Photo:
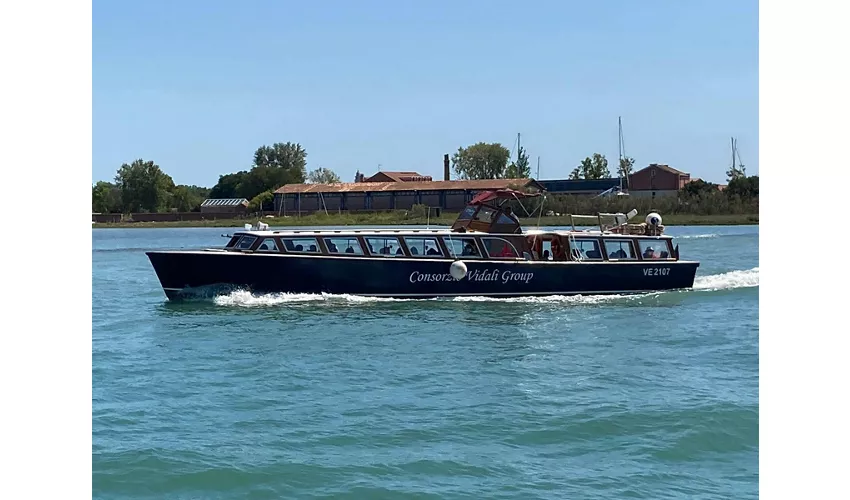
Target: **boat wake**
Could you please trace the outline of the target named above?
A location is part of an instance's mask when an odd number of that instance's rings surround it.
[[[238,307],[266,307],[273,306],[324,303],[333,304],[363,304],[385,302],[494,302],[538,304],[556,304],[591,305],[628,300],[628,301],[641,300],[678,292],[656,292],[636,294],[588,295],[559,295],[504,298],[477,296],[452,297],[428,299],[368,297],[342,294],[299,294],[289,293],[255,294],[242,289],[214,297],[214,303],[219,306]],[[747,270],[738,270],[720,274],[697,277],[693,289],[697,291],[713,291],[755,287],[759,287],[759,267]]]
[[[403,299],[372,297],[342,294],[275,293],[265,294],[256,294],[241,289],[224,295],[220,295],[214,298],[215,305],[224,306],[259,307],[268,306],[273,306],[285,304],[313,303],[318,302],[351,303],[396,302],[412,301],[417,299]]]
[[[715,275],[701,276],[696,277],[693,288],[695,290],[711,291],[755,287],[759,287],[759,268],[756,267],[748,270],[737,270]]]
[[[684,235],[676,236],[676,239],[696,239],[715,238],[721,236],[718,234],[713,233],[709,234],[702,234],[688,235]]]

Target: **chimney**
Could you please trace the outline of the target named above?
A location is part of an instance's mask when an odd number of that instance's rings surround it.
[[[444,180],[446,181],[450,180],[450,169],[449,154],[444,154]]]

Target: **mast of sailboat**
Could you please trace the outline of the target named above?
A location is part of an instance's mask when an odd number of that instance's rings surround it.
[[[517,151],[516,153],[517,157],[516,161],[517,165],[519,164],[520,156],[520,147],[521,149],[520,140],[520,133],[517,133]]]
[[[625,152],[623,135],[622,122],[621,117],[618,117],[619,147],[619,157],[618,174],[620,185],[620,190],[622,193],[623,185],[623,177],[624,173],[622,168],[623,162],[625,158]],[[626,180],[627,190],[628,188],[628,177]]]
[[[734,173],[736,169],[736,148],[735,139],[733,136],[731,139],[732,166],[732,172]]]

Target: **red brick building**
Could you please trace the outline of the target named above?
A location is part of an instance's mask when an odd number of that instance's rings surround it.
[[[629,177],[629,193],[641,195],[644,194],[651,196],[654,191],[656,196],[670,194],[674,194],[686,184],[691,181],[690,174],[683,172],[664,164],[650,164],[650,165],[636,172],[632,173]]]

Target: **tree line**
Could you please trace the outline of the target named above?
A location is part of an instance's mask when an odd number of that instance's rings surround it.
[[[129,164],[122,164],[112,182],[99,181],[92,188],[92,207],[94,212],[116,213],[179,211],[199,211],[201,203],[208,198],[244,198],[249,200],[249,210],[273,210],[274,191],[285,184],[312,183],[339,183],[341,178],[332,170],[319,167],[307,173],[307,151],[298,143],[287,142],[261,146],[255,151],[251,168],[219,176],[218,182],[211,188],[189,185],[179,185],[154,162],[138,159]],[[718,185],[699,180],[690,183],[680,190],[676,207],[666,207],[672,214],[682,209],[695,213],[733,213],[737,210],[750,210],[754,199],[756,213],[758,202],[758,176],[746,176],[745,166],[741,164],[727,171],[728,187],[722,192]],[[516,159],[512,160],[510,150],[499,143],[479,142],[460,149],[450,158],[456,175],[460,179],[515,179],[531,177],[529,157],[523,146],[518,148]],[[581,161],[571,172],[569,179],[602,179],[612,177],[605,155],[595,153]],[[626,178],[632,173],[635,162],[634,158],[626,157],[619,160],[617,174]],[[552,209],[567,211],[568,206],[578,202],[570,201]],[[611,203],[606,197],[592,202],[584,201],[580,203]],[[655,203],[661,204],[670,202],[658,199]],[[356,182],[364,177],[358,172]]]
[[[233,173],[220,175],[217,183],[211,188],[176,184],[155,162],[138,159],[129,164],[122,164],[112,182],[99,181],[92,187],[92,208],[94,212],[108,213],[159,212],[175,210],[182,212],[199,211],[201,203],[207,198],[244,198],[249,200],[249,208],[255,210],[272,210],[274,191],[284,184],[301,183],[327,183],[340,182],[339,176],[329,169],[319,167],[308,173],[306,169],[307,152],[300,144],[288,142],[261,146],[255,151],[251,168]]]
[[[490,143],[480,142],[466,147],[461,147],[451,158],[453,168],[458,178],[466,180],[487,179],[498,179],[531,178],[531,172],[528,154],[522,146],[518,148],[516,161],[511,161],[511,151],[500,143]],[[580,162],[571,172],[569,179],[602,179],[612,177],[605,155],[595,153]],[[630,157],[624,157],[619,161],[618,174],[626,177],[632,173],[635,160]]]

